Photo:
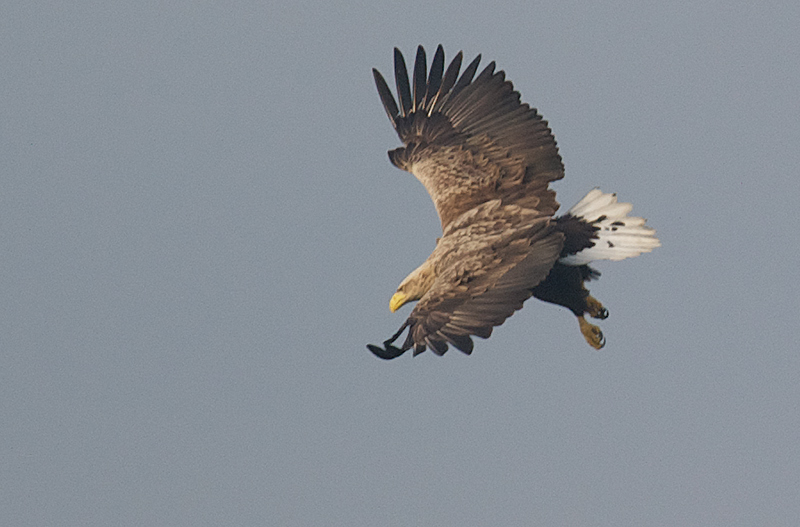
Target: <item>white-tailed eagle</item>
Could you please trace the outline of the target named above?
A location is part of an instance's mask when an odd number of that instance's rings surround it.
[[[418,301],[405,323],[383,346],[367,345],[371,352],[384,360],[397,357],[411,348],[415,356],[428,348],[442,356],[451,344],[468,355],[473,350],[472,336],[486,338],[531,296],[568,308],[577,317],[582,334],[590,345],[599,350],[605,342],[601,329],[585,320],[585,315],[604,320],[609,313],[587,290],[583,283],[600,275],[587,264],[598,259],[619,260],[648,252],[660,245],[654,230],[645,225],[645,219],[628,216],[632,206],[594,188],[563,216],[554,217],[559,205],[548,183],[564,177],[564,168],[553,134],[535,108],[523,103],[503,71],[496,71],[493,61],[476,77],[480,55],[459,75],[463,55],[460,51],[445,70],[443,47],[438,46],[429,71],[423,46],[418,47],[411,81],[401,51],[394,49],[397,101],[379,71],[372,69],[381,101],[404,146],[388,152],[392,164],[417,176],[431,196],[444,230],[429,258],[402,281],[389,303],[393,312],[407,302]],[[407,328],[408,334],[400,348],[393,344]]]

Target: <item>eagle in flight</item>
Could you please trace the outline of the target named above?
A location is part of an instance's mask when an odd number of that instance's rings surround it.
[[[606,342],[600,329],[586,320],[584,315],[603,320],[609,311],[587,291],[584,283],[601,275],[587,264],[595,260],[620,260],[648,252],[661,244],[642,218],[627,216],[633,205],[618,202],[616,196],[593,189],[563,216],[554,217],[559,206],[548,184],[565,176],[563,164],[552,132],[537,110],[520,101],[520,96],[493,61],[476,76],[480,54],[460,73],[463,53],[459,52],[445,70],[443,47],[438,46],[428,72],[425,50],[419,45],[411,80],[401,51],[393,50],[397,101],[380,72],[372,69],[378,92],[388,116],[404,146],[388,152],[391,163],[413,174],[425,187],[433,201],[444,231],[430,257],[402,281],[389,302],[392,313],[410,301],[419,301],[399,330],[381,346],[367,346],[379,358],[392,359],[412,348],[414,356],[428,349],[441,356],[452,346],[469,355],[473,348],[472,336],[486,338],[532,296],[567,308],[576,316],[584,339],[597,350]],[[407,337],[399,347],[393,344],[408,329]]]

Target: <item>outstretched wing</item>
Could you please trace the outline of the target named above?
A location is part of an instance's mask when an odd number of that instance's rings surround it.
[[[553,229],[549,217],[517,206],[501,206],[498,199],[476,208],[475,218],[461,218],[453,225],[463,223],[463,227],[448,230],[431,257],[437,261],[440,268],[431,289],[421,298],[398,333],[384,343],[385,349],[370,344],[369,349],[382,358],[393,358],[412,348],[415,355],[429,347],[439,355],[447,351],[449,343],[467,354],[473,350],[472,335],[488,339],[494,327],[500,325],[510,316],[532,295],[531,290],[545,278],[559,256],[563,243],[563,234]],[[410,329],[400,349],[392,345],[406,327]]]
[[[549,182],[563,178],[564,168],[554,138],[547,124],[534,108],[520,102],[520,96],[502,70],[495,72],[495,63],[491,63],[475,78],[481,55],[471,62],[460,76],[462,53],[458,53],[445,71],[443,47],[439,45],[428,74],[424,47],[418,47],[411,83],[402,53],[395,48],[395,75],[399,105],[380,72],[373,69],[377,89],[388,116],[405,146],[388,153],[393,164],[414,174],[424,185],[434,201],[443,229],[462,213],[484,202],[498,198],[552,216],[558,208],[554,192],[548,188]]]

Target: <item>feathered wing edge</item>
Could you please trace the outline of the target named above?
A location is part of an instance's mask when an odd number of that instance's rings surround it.
[[[555,139],[547,123],[535,109],[524,103],[503,71],[495,71],[495,63],[491,62],[476,76],[481,57],[477,56],[459,76],[464,53],[459,52],[445,71],[443,47],[438,45],[430,70],[426,74],[426,56],[423,47],[418,48],[411,80],[401,51],[394,49],[397,100],[380,72],[373,68],[377,89],[387,115],[405,147],[389,151],[391,162],[402,170],[412,171],[427,157],[444,156],[427,167],[447,165],[452,153],[440,149],[455,147],[471,153],[457,158],[462,161],[475,158],[475,169],[482,172],[487,170],[486,162],[503,175],[497,187],[487,189],[486,200],[498,197],[553,215],[559,207],[549,183],[563,177],[564,169]],[[422,180],[435,202],[443,226],[463,212],[457,203],[437,201],[434,190],[425,181],[438,176],[434,174],[414,173]]]
[[[423,297],[398,331],[383,343],[383,348],[371,344],[366,347],[379,358],[388,359],[396,358],[411,348],[415,356],[430,348],[436,355],[444,355],[450,344],[466,354],[471,354],[474,344],[470,336],[489,338],[495,326],[500,325],[516,311],[522,308],[524,301],[532,296],[531,290],[546,277],[559,255],[563,242],[563,235],[548,228],[542,228],[535,235],[536,240],[532,243],[526,257],[481,293],[461,295],[447,293],[453,288],[438,278],[430,292]],[[409,327],[408,333],[400,348],[393,344],[402,334]]]
[[[399,49],[394,47],[394,56],[396,87],[400,104],[399,106],[385,80],[378,70],[373,68],[373,76],[384,108],[390,120],[402,139],[404,138],[399,120],[414,113],[421,113],[429,117],[444,105],[447,100],[455,96],[471,83],[481,59],[481,55],[477,56],[464,71],[460,78],[458,77],[464,55],[460,51],[451,62],[445,73],[444,68],[444,53],[442,45],[438,45],[430,71],[430,77],[426,77],[426,56],[423,46],[418,47],[413,76],[413,96],[404,58]]]
[[[549,156],[552,166],[537,167],[538,171],[545,168],[561,174],[550,175],[552,180],[563,176],[563,167],[551,130],[535,109],[524,103],[503,71],[495,71],[495,63],[491,62],[475,77],[482,55],[476,56],[459,77],[464,52],[457,53],[445,72],[443,47],[439,44],[428,74],[424,47],[418,46],[412,79],[409,78],[405,60],[398,48],[394,48],[394,67],[397,95],[395,99],[387,83],[378,70],[373,68],[373,76],[384,108],[400,138],[407,145],[420,137],[427,143],[450,131],[469,137],[483,135],[491,139],[496,147],[511,149],[513,155],[529,161],[541,161]],[[431,119],[437,112],[445,116],[452,130]]]

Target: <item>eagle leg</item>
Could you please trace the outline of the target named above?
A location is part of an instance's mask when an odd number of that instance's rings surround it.
[[[598,350],[602,348],[605,344],[605,339],[602,332],[599,327],[586,321],[583,316],[578,316],[578,320],[581,332],[589,345]]]
[[[395,334],[383,343],[384,348],[371,344],[367,345],[368,350],[378,357],[385,360],[390,360],[398,357],[410,348],[404,346],[400,348],[392,345],[400,336],[409,324],[407,320]]]
[[[609,314],[608,310],[602,305],[602,303],[592,296],[588,295],[585,300],[586,307],[586,311],[591,317],[599,319],[606,319]]]

